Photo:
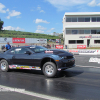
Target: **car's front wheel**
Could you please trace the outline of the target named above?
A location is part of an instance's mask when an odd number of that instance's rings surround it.
[[[46,62],[43,66],[42,70],[43,70],[44,75],[48,77],[54,77],[55,76],[57,72],[57,68],[55,64],[52,62]]]
[[[0,61],[0,70],[5,72],[9,71],[9,66],[7,61],[3,59],[3,60]]]

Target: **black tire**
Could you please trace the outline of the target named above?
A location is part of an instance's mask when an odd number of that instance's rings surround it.
[[[7,61],[3,59],[3,60],[0,61],[0,70],[4,72],[8,72],[9,70],[9,66]]]
[[[43,74],[47,77],[51,78],[55,76],[57,73],[57,69],[56,65],[52,62],[46,62],[43,66],[42,68]],[[48,67],[49,67],[49,68],[48,69]]]

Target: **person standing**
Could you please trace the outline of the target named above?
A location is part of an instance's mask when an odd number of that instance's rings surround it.
[[[11,45],[9,43],[8,41],[5,47],[7,51],[8,50],[11,49]]]

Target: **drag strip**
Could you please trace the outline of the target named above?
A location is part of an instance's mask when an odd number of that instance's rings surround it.
[[[81,66],[90,67],[94,67],[92,68],[97,67],[99,68],[100,67],[100,63],[96,62],[98,61],[92,62],[90,62],[91,58],[94,58],[92,59],[97,58],[99,59],[100,57],[99,55],[75,55],[74,54],[75,58],[76,65]]]
[[[46,95],[42,97],[48,96],[51,97],[48,99],[51,100],[56,100],[54,99],[50,99],[52,97],[60,98],[65,99],[83,100],[86,99],[98,100],[98,98],[100,98],[99,92],[100,90],[100,73],[96,73],[95,70],[93,74],[91,71],[84,71],[88,69],[89,68],[83,68],[75,67],[77,68],[72,68],[64,71],[58,74],[59,75],[55,78],[48,78],[43,75],[40,71],[31,71],[25,70],[27,71],[21,70],[14,70],[10,72],[6,73],[2,72],[0,72],[0,84],[1,86],[5,86],[15,88],[25,89],[26,92],[35,93],[44,95]],[[17,93],[16,94],[17,96]]]
[[[99,64],[96,62],[89,62],[89,59],[92,57],[100,57],[98,56],[87,56],[75,55],[76,63],[76,67],[68,69],[64,70],[66,71],[59,72],[55,78],[49,78],[45,77],[41,71],[27,70],[12,70],[9,72],[0,72],[0,87],[4,88],[6,87],[15,88],[24,89],[26,90],[22,93],[23,92],[14,93],[16,92],[9,92],[5,94],[9,97],[9,100],[14,100],[14,98],[16,95],[16,99],[17,100],[17,99],[22,100],[18,98],[20,97],[21,98],[19,93],[21,93],[21,95],[24,95],[23,98],[23,100],[27,97],[26,96],[26,94],[28,98],[29,96],[29,100],[33,100],[36,99],[37,100],[44,100],[42,99],[54,100],[58,99],[63,100],[61,99],[70,100],[99,100],[100,98],[100,73]],[[9,93],[14,94],[14,96],[8,96],[11,94]],[[31,98],[32,95],[34,98],[34,99]],[[3,98],[2,95],[0,95]],[[31,95],[29,95],[30,93]],[[34,97],[38,97],[36,98]],[[86,67],[83,67],[84,66]],[[89,66],[91,67],[88,67]],[[99,68],[96,68],[97,67]]]

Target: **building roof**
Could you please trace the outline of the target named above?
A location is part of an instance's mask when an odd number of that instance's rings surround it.
[[[67,12],[64,14],[68,16],[74,15],[78,16],[76,15],[96,15],[94,16],[99,15],[100,15],[100,12],[68,12],[67,14]]]

